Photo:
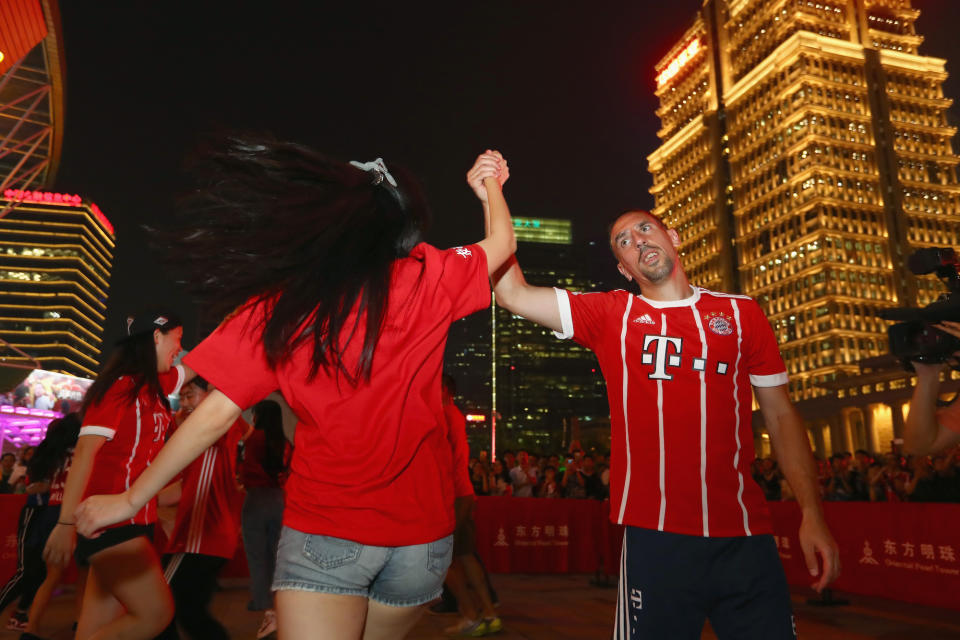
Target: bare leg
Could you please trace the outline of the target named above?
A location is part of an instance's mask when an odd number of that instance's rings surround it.
[[[36,593],[28,614],[28,622],[25,631],[36,635],[39,629],[39,622],[51,598],[53,591],[59,584],[63,573],[64,567],[57,564],[46,563],[46,577],[44,581],[38,589]]]
[[[89,574],[89,567],[85,566],[86,567],[77,566],[77,576],[75,600],[75,620],[79,621],[81,614],[85,588]]]
[[[107,594],[120,604],[124,611],[90,636],[90,640],[150,640],[164,630],[173,617],[173,601],[159,562],[149,540],[144,537],[138,537],[100,551],[91,557],[91,581],[95,580],[100,594]],[[80,625],[87,631],[88,608],[85,596],[84,610]]]
[[[478,619],[480,612],[467,581],[467,575],[464,570],[464,565],[463,561],[466,557],[463,556],[454,558],[448,570],[445,582],[455,597],[457,601],[460,614],[468,620],[474,621]]]
[[[479,598],[481,604],[483,618],[492,618],[498,616],[494,607],[483,569],[476,557],[472,554],[457,557],[456,562],[461,565],[466,576],[466,581]]]
[[[367,614],[367,597],[302,591],[282,590],[275,593],[279,640],[358,640],[362,637]]]
[[[406,636],[420,618],[424,610],[423,606],[403,607],[395,607],[386,605],[369,599],[366,624],[363,635],[363,640],[400,640]]]
[[[87,576],[83,588],[79,596],[81,603],[81,609],[78,618],[78,626],[74,640],[89,640],[99,628],[109,623],[123,613],[122,607],[116,599],[102,587],[94,571],[89,568],[85,571]]]

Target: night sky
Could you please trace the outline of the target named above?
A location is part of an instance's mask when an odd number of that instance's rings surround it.
[[[105,352],[119,335],[122,319],[129,311],[158,300],[168,300],[188,320],[185,347],[195,341],[194,308],[147,249],[147,237],[138,225],[162,223],[191,182],[183,164],[204,135],[228,131],[262,131],[306,143],[339,158],[367,160],[377,157],[409,167],[424,183],[435,217],[427,240],[444,247],[479,240],[482,229],[479,207],[463,179],[476,154],[488,147],[500,149],[510,161],[512,178],[506,190],[513,214],[575,219],[575,242],[602,237],[607,222],[623,209],[653,207],[646,158],[658,145],[653,66],[691,24],[700,0],[609,2],[525,0],[475,2],[355,2],[255,3],[202,1],[198,2],[61,2],[66,64],[66,114],[62,162],[54,189],[78,193],[96,202],[117,227],[117,246],[108,309]],[[920,53],[948,58],[948,70],[956,71],[960,46],[951,26],[951,0],[914,0],[923,12],[917,30],[927,37]],[[946,95],[960,99],[960,81],[950,78]]]

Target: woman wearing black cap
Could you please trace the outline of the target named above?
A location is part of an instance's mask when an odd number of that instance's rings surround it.
[[[78,565],[90,565],[76,637],[80,640],[96,637],[152,638],[164,629],[173,615],[172,599],[151,541],[156,515],[156,500],[146,501],[142,507],[95,538],[77,537],[75,511],[82,498],[89,495],[121,491],[130,486],[148,465],[163,444],[172,416],[166,395],[178,393],[180,386],[195,374],[186,367],[173,363],[181,349],[182,327],[180,320],[170,313],[146,313],[127,319],[127,333],[85,395],[82,424],[64,490],[60,518],[47,543],[43,557],[53,564],[66,565],[75,549]]]
[[[451,322],[491,304],[489,277],[516,249],[512,225],[500,186],[507,177],[506,161],[493,150],[480,155],[467,176],[488,207],[487,236],[477,244],[440,250],[421,241],[426,209],[413,179],[379,160],[366,163],[340,163],[296,144],[267,141],[236,141],[214,158],[213,172],[178,251],[203,278],[192,277],[208,302],[234,305],[238,310],[188,356],[187,362],[216,388],[172,437],[138,482],[121,495],[90,498],[79,513],[84,532],[130,516],[190,460],[219,438],[240,412],[279,388],[299,420],[285,493],[287,497],[273,583],[280,639],[395,639],[404,637],[419,617],[422,604],[438,597],[452,553],[453,485],[436,480],[453,474],[440,382],[444,347]]]

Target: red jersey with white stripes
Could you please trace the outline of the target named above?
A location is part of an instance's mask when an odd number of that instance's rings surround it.
[[[174,524],[165,553],[193,553],[232,559],[237,548],[240,526],[240,513],[243,497],[237,486],[236,475],[237,445],[250,427],[239,417],[228,432],[183,470],[181,495]]]
[[[752,481],[749,467],[754,458],[751,386],[763,387],[787,384],[787,376],[771,326],[755,301],[745,296],[723,294],[692,287],[692,296],[680,301],[655,301],[623,291],[579,295],[557,289],[564,335],[595,351],[607,383],[612,432],[611,475],[611,519],[620,524],[690,535],[739,536],[773,532],[761,489]]]
[[[83,498],[93,495],[120,493],[128,489],[155,456],[164,443],[166,431],[172,420],[172,415],[168,407],[146,387],[141,388],[136,398],[131,401],[130,394],[135,384],[129,376],[122,376],[114,383],[99,402],[90,406],[85,413],[79,436],[91,435],[104,436],[107,440],[99,450]],[[160,386],[165,395],[178,394],[184,379],[184,370],[179,365],[159,375]],[[150,524],[156,521],[156,501],[154,497],[133,518],[112,526],[123,526],[129,524]]]

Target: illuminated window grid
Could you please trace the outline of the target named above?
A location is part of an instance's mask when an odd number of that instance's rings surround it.
[[[784,361],[791,376],[791,390],[796,400],[829,394],[816,385],[856,371],[856,361],[868,355],[878,355],[885,347],[885,327],[874,324],[875,332],[840,334],[837,315],[825,314],[818,318],[809,312],[839,299],[868,300],[873,309],[889,306],[896,297],[886,248],[874,239],[888,235],[881,200],[861,58],[854,49],[835,48],[831,56],[812,50],[803,37],[794,38],[782,48],[780,64],[768,66],[768,73],[749,78],[755,85],[728,101],[731,175],[742,289],[761,303],[777,333]],[[852,358],[849,345],[864,346]]]
[[[88,276],[96,279],[97,285],[103,288],[108,288],[109,267],[104,265],[98,261],[94,261],[94,254],[79,245],[67,246],[54,244],[40,243],[6,242],[2,240],[4,234],[0,233],[0,264],[12,265],[21,260],[26,265],[33,263],[41,266],[45,264],[63,264],[72,259],[75,268],[82,269]]]
[[[50,206],[50,210],[41,210],[41,205],[33,203],[20,203],[4,216],[4,227],[9,231],[18,231],[38,234],[41,238],[45,235],[64,238],[74,237],[75,241],[87,240],[85,244],[98,253],[107,263],[111,262],[115,242],[99,225],[90,211],[85,208]],[[5,206],[10,202],[0,198],[0,208]]]
[[[668,81],[658,87],[656,93],[661,102],[656,113],[661,120],[662,126],[657,135],[663,140],[667,140],[700,116],[709,105],[710,84],[709,77],[710,67],[706,26],[702,19],[698,18],[694,24],[684,35],[677,44],[656,66],[658,77],[680,56],[684,55],[691,42],[696,41],[699,45],[695,54],[682,65]]]
[[[532,242],[550,244],[561,244],[568,245],[572,243],[572,224],[570,220],[560,219],[513,217],[513,223],[515,236],[518,241]]]
[[[94,376],[100,354],[114,242],[88,204],[72,207],[21,201],[0,220],[0,336],[34,356],[46,368],[80,376]]]
[[[882,196],[876,142],[865,73],[863,48],[853,41],[861,17],[878,40],[880,62],[884,70],[908,243],[912,246],[960,246],[956,165],[950,142],[957,130],[947,125],[945,112],[952,102],[942,95],[943,61],[913,55],[921,39],[912,29],[919,12],[906,0],[858,1],[856,7],[840,1],[730,0],[726,26],[728,52],[718,57],[727,63],[720,73],[727,82],[724,96],[732,199],[742,289],[763,303],[781,343],[797,400],[826,393],[814,385],[856,371],[857,360],[886,351],[885,326],[872,314],[889,305],[915,303],[898,299],[891,255],[893,243]],[[657,87],[664,144],[651,158],[656,212],[682,230],[684,264],[698,285],[710,280],[710,251],[723,246],[723,238],[710,238],[711,224],[696,205],[697,191],[691,159],[711,162],[708,153],[697,154],[696,144],[677,144],[677,138],[695,139],[697,135],[678,127],[676,97],[684,92],[678,85]],[[917,302],[922,304],[939,295],[943,288],[931,278],[918,283]],[[688,119],[710,141],[705,108]],[[708,192],[707,198],[714,201],[720,194]]]

